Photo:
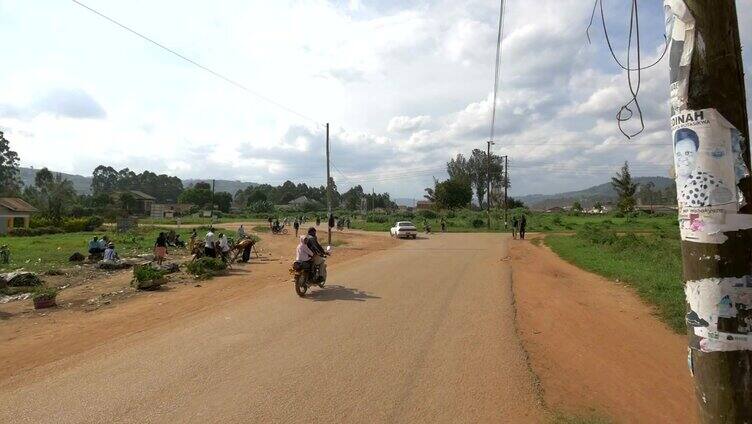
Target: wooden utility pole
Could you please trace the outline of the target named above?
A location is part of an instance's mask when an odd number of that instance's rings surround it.
[[[751,170],[749,134],[741,50],[735,0],[684,0],[695,21],[694,47],[689,68],[688,93],[686,110],[716,109],[720,115],[742,133],[741,148],[747,168]],[[689,363],[694,379],[701,420],[706,423],[752,423],[752,351],[739,347],[735,350],[725,349],[702,349],[702,345],[710,340],[698,337],[688,314],[689,352]],[[722,232],[728,239],[721,244],[682,240],[683,273],[685,281],[712,285],[721,278],[744,277],[752,274],[752,229],[725,228]],[[743,216],[752,213],[752,180],[748,176],[737,183],[747,203],[738,212]],[[739,289],[752,297],[752,289],[748,285]],[[721,345],[728,343],[729,337],[716,341]]]
[[[328,213],[327,217],[328,239],[328,245],[331,246],[332,241],[331,228],[329,224],[331,220],[332,214],[332,199],[330,171],[330,146],[329,127],[329,123],[326,123],[326,163],[327,189],[326,193],[327,201],[327,207]]]
[[[508,218],[507,216],[508,206],[507,202],[508,200],[507,196],[508,186],[508,155],[505,155],[504,158],[504,211],[504,225],[506,230]]]
[[[491,146],[493,143],[492,139],[487,142],[487,189],[486,193],[487,205],[487,226],[490,231],[491,228],[491,214],[490,210],[491,200]]]

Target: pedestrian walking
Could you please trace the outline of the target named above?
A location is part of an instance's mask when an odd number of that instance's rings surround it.
[[[442,217],[440,221],[441,226],[441,230],[442,232],[446,232],[446,222],[444,218]]]
[[[299,223],[298,219],[295,219],[294,224],[293,222],[294,233],[295,231],[295,236],[297,239],[300,226],[300,221]]]
[[[525,238],[526,224],[526,216],[523,214],[520,219],[519,226],[519,231],[520,239],[524,240]]]
[[[319,216],[317,216],[316,219],[316,226],[318,227],[320,224],[321,220]]]
[[[512,231],[513,239],[517,239],[517,235],[518,221],[516,216],[512,218],[512,225],[511,229]]]
[[[155,244],[154,253],[154,257],[158,265],[162,264],[166,255],[166,251],[167,243],[166,236],[164,232],[160,232],[156,240]]]

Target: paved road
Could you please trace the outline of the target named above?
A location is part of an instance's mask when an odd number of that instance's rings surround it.
[[[271,287],[250,298],[155,334],[137,335],[118,342],[116,351],[86,353],[74,366],[26,381],[19,387],[0,389],[0,422],[196,422],[367,422],[537,422],[543,417],[514,327],[509,267],[501,259],[507,255],[504,236],[482,235],[434,235],[429,239],[404,241],[399,247],[371,255],[331,269],[328,289],[312,291],[305,300],[295,297],[291,284]]]

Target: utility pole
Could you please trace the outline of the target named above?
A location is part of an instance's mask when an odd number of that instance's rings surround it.
[[[508,201],[507,195],[508,187],[508,155],[505,155],[504,158],[505,163],[504,164],[504,222],[505,230],[507,227],[507,221],[508,221],[507,217],[508,205],[507,201]]]
[[[330,146],[329,127],[329,123],[326,123],[326,161],[327,189],[326,195],[327,199],[327,207],[328,213],[327,217],[328,239],[328,245],[331,246],[332,240],[331,232],[331,228],[329,224],[332,216],[332,196],[331,189],[330,166]]]
[[[213,226],[214,220],[214,216],[215,196],[215,179],[212,179],[212,196],[210,214],[210,227]]]
[[[487,202],[487,226],[490,231],[491,228],[491,214],[490,210],[491,200],[491,146],[493,143],[492,139],[487,142],[487,190],[486,194]]]
[[[736,183],[746,202],[736,213],[737,203],[705,209],[721,209],[724,224],[708,223],[717,226],[718,231],[706,230],[697,238],[687,237],[686,229],[682,230],[682,256],[688,306],[689,365],[693,378],[702,423],[733,423],[752,422],[752,346],[749,334],[743,334],[738,328],[750,306],[738,302],[742,298],[752,297],[752,228],[752,179],[745,177]],[[672,4],[676,10],[667,9],[668,18],[682,12],[685,4],[690,14],[686,21],[694,24],[694,36],[685,38],[683,28],[679,39],[687,42],[671,44],[671,80],[687,81],[684,101],[674,84],[672,88],[673,116],[704,116],[699,124],[689,127],[680,125],[673,119],[675,139],[683,132],[693,133],[698,145],[697,165],[708,163],[700,152],[726,140],[729,132],[703,132],[703,122],[713,109],[741,133],[741,153],[747,169],[751,169],[749,134],[741,50],[735,1],[701,0],[669,1],[665,4]],[[690,62],[684,62],[682,68],[676,67],[680,62],[674,48],[682,49],[693,48]],[[680,195],[680,221],[685,222],[692,207],[683,202]],[[677,165],[677,190],[680,194],[684,185]],[[723,298],[727,302],[731,299],[731,311],[723,311]],[[688,65],[689,74],[683,77],[677,69],[686,70]],[[679,151],[678,143],[674,139],[675,150]],[[727,187],[734,190],[733,180]],[[728,283],[742,280],[741,285]],[[700,210],[699,216],[710,212]],[[733,170],[733,158],[728,163]]]

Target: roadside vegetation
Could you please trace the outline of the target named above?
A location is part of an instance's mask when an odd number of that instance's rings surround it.
[[[627,284],[632,287],[642,299],[656,307],[656,314],[674,330],[678,333],[684,332],[685,296],[683,291],[682,276],[681,249],[678,231],[658,231],[650,233],[625,232],[612,226],[601,224],[597,225],[587,224],[573,236],[561,235],[548,235],[545,240],[546,244],[562,258],[584,269]]]
[[[67,260],[73,253],[78,252],[87,257],[87,243],[95,236],[101,237],[106,236],[115,243],[118,254],[122,257],[135,256],[152,252],[155,241],[160,231],[169,231],[165,228],[153,227],[140,227],[136,230],[125,232],[117,232],[110,228],[94,232],[82,232],[23,237],[9,236],[0,236],[0,245],[7,245],[11,251],[9,264],[0,264],[0,272],[5,272],[21,268],[30,271],[40,272],[70,267],[72,263]],[[188,242],[190,235],[190,228],[177,231],[183,241]],[[169,248],[168,252],[174,248]]]

